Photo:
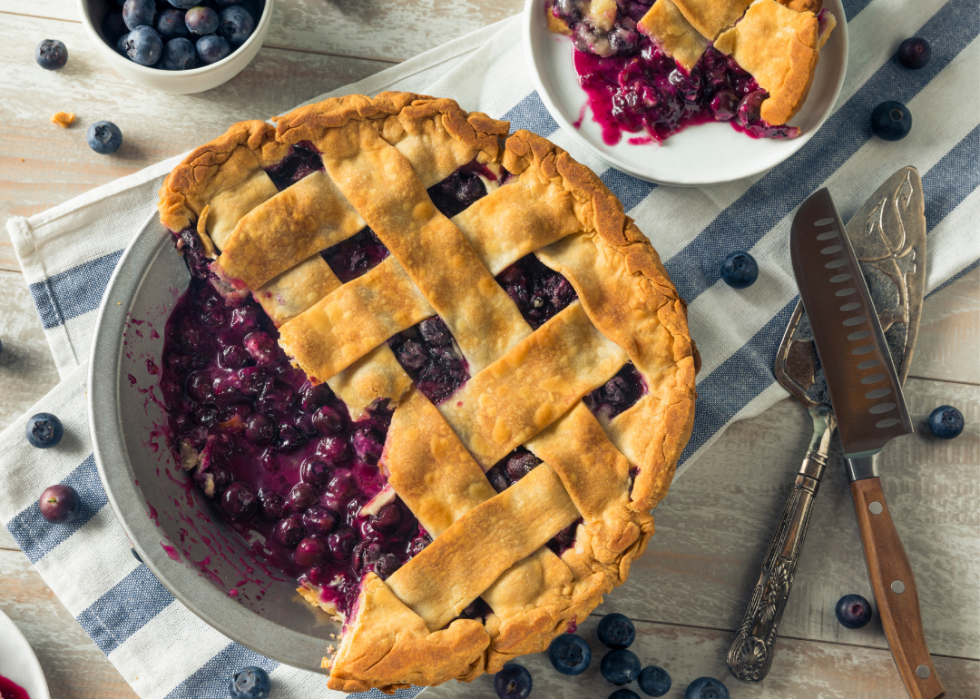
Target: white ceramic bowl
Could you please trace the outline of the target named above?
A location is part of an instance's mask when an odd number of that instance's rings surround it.
[[[256,55],[264,40],[269,28],[274,0],[264,0],[264,7],[261,17],[257,18],[254,32],[242,45],[222,60],[210,65],[183,71],[171,71],[143,66],[131,61],[117,53],[113,45],[106,40],[102,33],[102,23],[109,0],[78,0],[81,19],[88,35],[109,65],[126,78],[144,87],[162,92],[174,94],[188,94],[206,91],[225,83],[244,69]]]
[[[802,129],[801,136],[791,140],[754,139],[736,131],[727,123],[712,123],[691,127],[667,139],[663,144],[630,145],[626,133],[618,144],[611,146],[604,143],[600,127],[592,118],[591,110],[582,111],[588,99],[579,84],[573,63],[573,46],[571,38],[547,31],[544,0],[526,0],[524,15],[524,40],[526,57],[541,99],[563,131],[573,141],[616,168],[638,178],[662,184],[692,186],[713,184],[737,180],[765,172],[791,156],[804,146],[829,117],[840,93],[846,70],[848,49],[846,18],[840,0],[825,0],[824,6],[836,16],[837,25],[821,53],[811,90],[802,109],[789,123]],[[572,124],[581,119],[579,129]]]

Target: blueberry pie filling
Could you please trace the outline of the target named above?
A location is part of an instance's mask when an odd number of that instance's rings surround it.
[[[575,48],[574,65],[589,106],[607,145],[619,143],[624,132],[646,134],[629,138],[632,144],[659,142],[690,126],[718,121],[730,123],[732,127],[754,138],[789,139],[799,135],[800,129],[786,124],[805,101],[820,50],[836,24],[834,16],[815,0],[762,0],[750,8],[745,0],[658,0],[652,3],[638,0],[555,0],[546,5],[549,29],[572,36]]]
[[[693,424],[695,351],[688,334],[685,309],[652,247],[599,178],[546,140],[443,99],[385,92],[373,98],[353,94],[304,107],[269,123],[244,121],[188,156],[163,183],[159,211],[193,277],[167,323],[160,386],[169,414],[175,457],[221,516],[263,561],[292,576],[302,597],[344,621],[340,642],[324,659],[329,688],[350,692],[434,684],[498,672],[512,657],[544,650],[555,636],[575,627],[626,575],[654,531],[650,511],[664,496]],[[595,2],[562,5],[592,18],[580,40],[619,49],[635,40],[645,7],[635,2],[612,24],[603,24]]]

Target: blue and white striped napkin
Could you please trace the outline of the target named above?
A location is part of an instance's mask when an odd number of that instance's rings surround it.
[[[927,291],[932,291],[978,264],[980,246],[975,224],[980,217],[980,92],[976,73],[980,60],[980,13],[974,0],[844,0],[850,36],[849,70],[837,109],[824,126],[797,154],[762,177],[710,187],[681,189],[655,186],[613,170],[576,146],[551,118],[534,88],[525,62],[519,18],[511,18],[331,94],[374,93],[395,88],[456,98],[466,110],[479,110],[550,138],[598,173],[653,242],[689,308],[691,329],[703,356],[695,429],[678,471],[683,471],[733,421],[759,414],[787,395],[771,375],[775,351],[797,298],[787,247],[789,226],[797,206],[816,189],[829,186],[845,219],[897,168],[912,164],[922,173],[929,236]],[[157,187],[179,158],[173,158],[28,219],[11,219],[8,227],[63,381],[31,410],[56,412],[65,423],[66,437],[56,450],[40,451],[28,446],[19,420],[0,436],[0,518],[52,589],[142,698],[226,697],[230,672],[248,663],[269,669],[279,698],[329,696],[323,677],[264,659],[208,627],[172,597],[131,554],[98,478],[91,451],[84,395],[88,355],[97,309],[109,278],[126,244],[155,208]],[[69,526],[51,527],[41,519],[36,500],[43,487],[60,480],[71,484],[83,495],[83,514]],[[906,103],[916,119],[911,135],[897,144],[871,137],[869,122],[871,108],[888,98]],[[762,272],[756,285],[739,292],[718,281],[721,259],[735,249],[751,251]],[[901,39],[921,35],[932,45],[932,59],[925,68],[909,72],[892,57]],[[415,689],[399,692],[400,697],[415,696]]]

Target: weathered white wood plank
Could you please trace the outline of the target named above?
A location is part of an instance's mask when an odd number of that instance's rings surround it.
[[[277,0],[265,45],[392,62],[403,60],[521,11],[524,0],[411,0],[407,2],[392,2],[388,0],[366,0],[358,2],[347,0]],[[0,12],[4,11],[74,21],[81,20],[74,0],[37,0],[27,9],[18,0],[0,0]]]
[[[234,122],[253,118],[267,119],[317,95],[363,78],[386,67],[383,63],[264,48],[245,71],[225,85],[200,95],[172,96],[145,90],[124,79],[103,63],[78,24],[11,15],[0,15],[0,44],[8,61],[4,67],[4,89],[0,95],[0,119],[5,131],[0,143],[0,222],[12,215],[30,216],[102,184],[199,145],[220,134]],[[123,131],[124,145],[114,156],[97,155],[86,144],[86,131],[93,122],[104,119],[115,122]],[[69,47],[70,61],[61,71],[44,71],[33,62],[33,52],[40,36],[59,36]],[[0,231],[0,269],[19,269],[4,226]],[[76,112],[76,123],[66,130],[49,122],[51,114],[62,110]]]
[[[980,267],[925,300],[921,317],[919,334],[909,374],[916,377],[976,384],[980,383],[980,291]]]
[[[18,551],[0,550],[0,607],[18,626],[32,646],[44,671],[51,695],[55,699],[135,699],[137,696],[104,655],[46,585],[24,555]]]
[[[764,682],[754,685],[740,683],[729,674],[724,660],[728,645],[728,634],[717,630],[637,622],[637,635],[631,650],[637,654],[644,665],[657,664],[665,668],[673,680],[667,699],[681,699],[688,684],[699,676],[712,676],[724,683],[734,699],[901,699],[907,696],[889,651],[784,638],[770,674]],[[518,661],[530,670],[533,680],[532,698],[563,699],[604,698],[617,688],[606,682],[599,672],[599,665],[606,650],[596,638],[597,616],[591,616],[577,632],[588,641],[593,653],[591,665],[581,676],[563,676],[553,669],[546,654],[527,655]],[[980,662],[935,656],[936,667],[947,687],[947,697],[962,699],[976,697],[980,686]],[[458,699],[495,697],[492,676],[483,676],[470,684],[451,682],[426,691],[423,695],[427,699]],[[626,686],[644,697],[634,682]]]
[[[597,612],[619,611],[635,619],[731,630],[737,626],[769,541],[806,448],[810,428],[807,415],[797,403],[787,400],[755,419],[736,424],[673,487],[656,512],[657,530],[645,555],[633,565],[628,582],[611,594]],[[980,655],[980,553],[978,489],[980,388],[962,385],[910,379],[906,396],[918,432],[891,443],[882,456],[883,487],[916,574],[928,642],[933,653],[977,659]],[[780,631],[785,636],[886,648],[887,643],[877,617],[864,630],[848,631],[836,622],[833,607],[842,594],[857,593],[872,598],[849,490],[838,458],[830,462],[815,506],[806,543]],[[955,441],[936,440],[920,423],[933,408],[945,402],[958,406],[967,418],[967,430]]]

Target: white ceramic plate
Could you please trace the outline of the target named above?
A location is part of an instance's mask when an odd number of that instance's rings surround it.
[[[0,675],[8,678],[22,687],[27,691],[31,699],[50,699],[48,688],[40,665],[31,647],[16,625],[0,610]]]
[[[663,144],[630,145],[627,133],[617,145],[609,146],[603,142],[600,128],[588,109],[579,129],[574,126],[588,98],[579,85],[573,62],[573,45],[570,38],[548,31],[543,0],[526,0],[524,19],[524,39],[526,56],[540,96],[551,114],[569,138],[621,171],[642,179],[663,184],[693,186],[733,181],[765,172],[794,154],[813,136],[830,114],[842,88],[847,62],[847,45],[846,20],[840,0],[825,0],[824,6],[836,16],[837,25],[821,53],[811,90],[802,109],[789,123],[802,129],[802,135],[791,140],[754,139],[735,131],[729,124],[713,123],[691,127],[667,139]]]

